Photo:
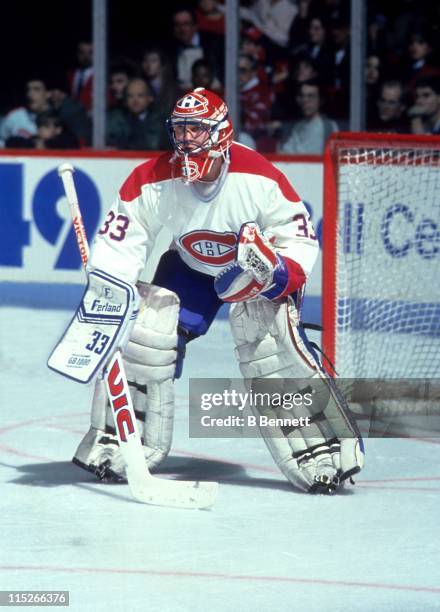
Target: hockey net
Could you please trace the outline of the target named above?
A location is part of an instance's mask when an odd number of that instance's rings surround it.
[[[329,141],[325,152],[323,246],[323,349],[341,378],[424,379],[439,379],[440,367],[440,138],[426,136],[337,133]]]

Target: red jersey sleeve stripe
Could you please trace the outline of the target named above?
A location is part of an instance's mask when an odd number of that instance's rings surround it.
[[[301,199],[291,185],[283,173],[261,154],[238,143],[234,143],[231,147],[231,160],[229,172],[245,173],[258,175],[275,181],[283,195],[287,200],[297,204]]]
[[[140,196],[144,185],[161,182],[172,178],[171,152],[167,152],[157,158],[149,160],[136,167],[126,180],[122,186],[119,193],[121,199],[126,202],[132,201]]]

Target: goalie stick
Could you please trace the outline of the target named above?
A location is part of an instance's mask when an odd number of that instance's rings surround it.
[[[165,480],[155,477],[149,472],[145,459],[136,419],[120,350],[118,348],[104,369],[104,381],[111,407],[120,449],[125,462],[128,485],[133,496],[137,501],[153,505],[193,509],[210,508],[213,504],[217,494],[218,482],[179,481]],[[70,164],[64,163],[58,167],[58,173],[62,180],[67,200],[69,204],[73,225],[82,262],[85,270],[89,257],[89,247],[73,178],[74,167]]]

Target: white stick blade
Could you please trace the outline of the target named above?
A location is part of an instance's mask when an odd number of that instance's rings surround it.
[[[127,473],[127,477],[132,495],[137,501],[148,504],[160,506],[184,509],[207,509],[213,506],[217,496],[218,490],[218,483],[214,482],[163,480],[150,476],[141,483],[136,477],[131,477]]]

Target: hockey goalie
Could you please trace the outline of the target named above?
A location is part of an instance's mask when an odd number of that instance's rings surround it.
[[[319,247],[307,210],[285,176],[260,154],[233,141],[233,130],[225,103],[215,93],[199,88],[178,99],[167,125],[174,150],[138,166],[125,181],[94,242],[89,263],[89,275],[110,277],[120,286],[138,287],[139,312],[122,352],[148,468],[157,467],[169,453],[172,441],[174,404],[173,381],[181,376],[186,344],[207,332],[223,302],[230,302],[230,325],[240,369],[249,386],[268,379],[319,379],[329,392],[314,400],[307,428],[297,427],[278,436],[263,436],[276,464],[288,480],[303,491],[330,493],[338,489],[363,467],[363,448],[360,434],[341,395],[324,372],[301,327],[299,314],[304,284],[313,267]],[[90,426],[72,461],[104,480],[124,480],[124,467],[103,382],[96,381]],[[172,247],[162,255],[151,284],[138,283],[139,278],[162,226],[173,234]],[[111,297],[104,301],[96,291],[91,302],[95,310],[110,302],[110,311],[103,313],[116,319],[118,312],[111,312]],[[99,348],[102,337],[96,339]]]

